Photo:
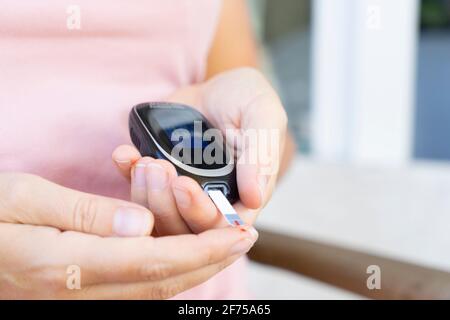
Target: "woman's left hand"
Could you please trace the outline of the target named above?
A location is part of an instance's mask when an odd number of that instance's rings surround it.
[[[287,116],[275,91],[261,73],[253,69],[243,68],[223,73],[202,84],[183,88],[174,93],[168,100],[190,105],[198,109],[212,124],[226,134],[227,144],[231,141],[237,152],[237,181],[240,199],[234,206],[243,220],[248,224],[253,224],[260,210],[271,197],[277,179],[280,160],[284,147],[287,130]],[[170,162],[141,156],[133,146],[125,145],[117,148],[113,154],[113,159],[120,171],[131,180],[131,188],[132,200],[149,208],[155,216],[155,227],[159,235],[190,233],[198,233],[208,229],[225,226],[226,222],[213,203],[197,182],[187,176],[177,176],[175,169]],[[246,139],[256,135],[257,139]],[[231,137],[230,132],[234,133]]]

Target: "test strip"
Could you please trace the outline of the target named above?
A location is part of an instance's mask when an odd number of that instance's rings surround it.
[[[217,190],[208,190],[207,192],[209,196],[230,225],[235,226],[240,226],[244,225],[244,223],[235,210],[221,191]]]

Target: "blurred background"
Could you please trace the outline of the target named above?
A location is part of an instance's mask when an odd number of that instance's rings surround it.
[[[450,271],[450,70],[450,0],[247,0],[252,16],[255,30],[260,40],[265,72],[272,80],[283,100],[298,147],[298,154],[291,171],[283,180],[272,201],[261,216],[260,226],[278,231]],[[304,299],[323,298],[340,299],[360,297],[309,279],[252,263],[249,279],[256,298]]]

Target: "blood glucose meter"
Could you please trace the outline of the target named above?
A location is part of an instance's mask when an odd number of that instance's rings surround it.
[[[236,171],[234,158],[221,135],[217,135],[218,130],[213,128],[209,121],[199,112],[193,108],[179,103],[159,102],[137,104],[131,110],[129,118],[129,128],[132,141],[142,156],[149,156],[154,158],[167,160],[173,164],[177,171],[178,175],[184,175],[193,178],[208,194],[230,224],[239,225],[244,224],[230,204],[238,201],[238,192],[236,180]]]

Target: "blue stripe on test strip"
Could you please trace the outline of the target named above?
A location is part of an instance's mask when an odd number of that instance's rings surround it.
[[[243,225],[244,223],[241,218],[240,218],[238,214],[225,214],[224,216],[230,225],[236,226]]]
[[[235,226],[239,226],[244,225],[244,223],[235,210],[221,191],[217,190],[208,190],[207,192],[211,199],[230,225]]]

